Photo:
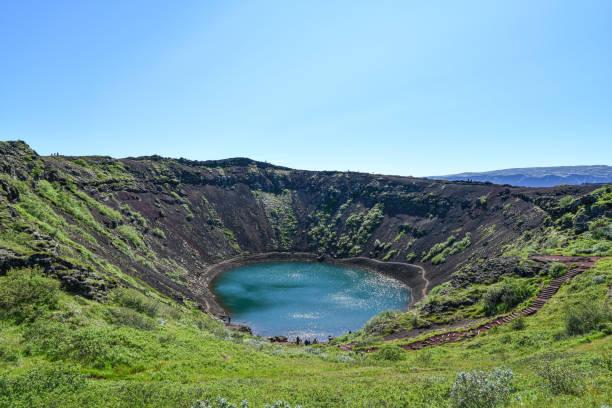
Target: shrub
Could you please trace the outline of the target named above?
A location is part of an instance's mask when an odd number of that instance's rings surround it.
[[[524,330],[526,326],[524,317],[523,316],[519,316],[511,321],[510,325],[511,329],[518,331],[523,330]]]
[[[46,311],[56,309],[59,297],[59,282],[53,279],[47,278],[42,275],[42,271],[38,268],[11,269],[5,277],[0,277],[0,316],[6,316],[15,319],[18,323],[28,320],[36,319]]]
[[[164,231],[159,228],[155,228],[152,230],[152,234],[157,237],[165,240],[166,238]]]
[[[67,395],[72,394],[86,386],[86,377],[80,374],[74,368],[40,367],[36,367],[18,376],[9,376],[6,374],[0,374],[0,406],[5,407],[56,406],[59,401],[66,402],[65,400]]]
[[[97,201],[89,196],[85,193],[81,191],[74,189],[73,192],[76,196],[85,201],[87,205],[94,208],[101,214],[118,223],[122,222],[123,218],[121,214],[117,211]]]
[[[567,266],[562,263],[556,262],[552,262],[554,263],[551,263],[548,269],[548,273],[550,277],[554,279],[559,277],[565,274],[567,270]]]
[[[593,246],[590,250],[590,251],[593,255],[602,256],[608,255],[612,250],[612,242],[606,241],[601,241],[593,245]]]
[[[543,382],[544,387],[553,394],[578,394],[581,390],[582,386],[579,373],[568,363],[562,359],[543,359],[545,360],[540,362],[537,368],[537,372]]]
[[[590,223],[589,228],[593,237],[597,239],[607,239],[612,240],[612,222],[608,219],[603,218],[597,220]]]
[[[393,249],[395,250],[391,250],[383,257],[383,261],[388,261],[389,259],[397,254],[398,250]]]
[[[433,265],[437,265],[445,262],[448,257],[461,252],[471,245],[471,233],[467,232],[462,240],[456,241],[456,237],[452,235],[445,241],[434,245],[426,256],[421,260],[424,261],[430,258]]]
[[[592,277],[592,283],[596,285],[599,284],[604,283],[606,282],[608,278],[607,275],[596,275]]]
[[[546,249],[550,249],[557,248],[559,245],[559,238],[555,236],[550,236],[542,245],[542,247]]]
[[[383,337],[379,335],[366,335],[364,336],[359,338],[353,341],[352,343],[355,348],[363,348],[370,347],[372,344],[377,343],[383,341]]]
[[[377,203],[370,209],[363,219],[363,221],[357,233],[357,243],[362,244],[366,242],[371,235],[373,230],[381,223],[384,217],[384,205],[381,203]]]
[[[432,359],[432,351],[428,348],[426,348],[421,350],[417,353],[416,360],[417,361],[422,364],[427,365],[431,363]]]
[[[570,213],[566,213],[557,220],[558,225],[564,228],[568,228],[572,226],[573,222],[573,215]]]
[[[246,401],[242,401],[240,405],[236,405],[230,402],[224,398],[218,397],[214,400],[208,399],[205,401],[199,400],[190,408],[248,408],[250,404]],[[282,401],[275,401],[272,405],[266,404],[264,408],[302,408],[298,404],[294,407],[290,404],[286,402]]]
[[[470,372],[462,372],[458,373],[451,391],[451,399],[454,407],[459,408],[491,408],[504,405],[508,403],[510,395],[513,391],[513,384],[514,376],[511,370],[507,369],[496,368],[488,373],[478,370]]]
[[[27,354],[43,353],[51,360],[77,361],[98,368],[113,367],[121,365],[133,365],[142,349],[142,344],[135,344],[134,339],[127,336],[126,329],[110,330],[104,327],[90,326],[78,328],[51,320],[39,319],[25,331],[26,336],[29,340]]]
[[[0,348],[0,361],[11,362],[15,362],[19,360],[19,354],[9,349],[4,348]]]
[[[117,229],[123,238],[124,237],[135,249],[141,249],[145,248],[145,244],[141,237],[139,232],[133,227],[128,225],[120,225]]]
[[[451,282],[449,281],[447,282],[446,282],[436,286],[429,291],[428,296],[431,297],[448,293],[452,289]]]
[[[121,306],[133,309],[141,313],[143,313],[151,317],[155,317],[159,312],[161,305],[159,301],[150,298],[135,290],[126,288],[118,288],[113,291],[110,296],[110,299]]]
[[[488,194],[486,195],[485,195],[478,197],[477,201],[477,205],[482,207],[486,207],[489,198],[489,194]]]
[[[394,311],[386,310],[377,315],[372,317],[364,326],[364,331],[369,334],[382,334],[392,328],[399,313]]]
[[[190,408],[238,408],[238,406],[229,402],[226,398],[217,397],[214,401],[209,399],[205,401],[199,400]],[[247,401],[242,401],[239,408],[248,408],[249,405]]]
[[[297,405],[294,407],[292,407],[289,403],[282,401],[277,401],[272,404],[273,405],[266,404],[264,408],[301,408],[301,405]]]
[[[566,308],[564,315],[566,333],[570,336],[584,334],[591,331],[602,328],[604,324],[612,319],[609,306],[603,302],[594,302],[586,300],[582,301]]]
[[[602,256],[609,255],[612,251],[612,242],[608,241],[601,241],[597,243],[591,248],[590,247],[590,252],[584,251],[586,253],[592,253],[593,255]]]
[[[560,208],[566,208],[570,206],[570,205],[574,200],[574,198],[570,195],[566,196],[564,196],[564,197],[560,199],[558,203]]]
[[[82,167],[88,168],[89,166],[87,162],[81,158],[74,160],[73,163],[78,165]]]
[[[112,323],[117,325],[126,326],[141,330],[152,330],[158,327],[155,321],[149,317],[143,315],[131,309],[123,307],[116,308],[110,308],[108,311]]]
[[[386,346],[381,348],[372,354],[372,358],[377,360],[394,361],[399,361],[404,359],[406,353],[401,347],[397,346]]]
[[[425,261],[429,259],[442,252],[443,250],[451,245],[455,242],[456,238],[454,235],[450,235],[447,239],[446,241],[438,243],[432,246],[429,251],[425,257],[423,257],[422,261]]]
[[[508,311],[520,303],[531,295],[531,289],[526,282],[507,280],[500,285],[491,286],[484,295],[484,309],[487,315],[492,315],[498,313],[503,313]]]

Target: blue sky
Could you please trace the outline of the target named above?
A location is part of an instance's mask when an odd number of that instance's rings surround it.
[[[0,140],[23,139],[41,154],[59,153],[73,155],[98,154],[120,157],[153,154],[202,160],[244,156],[296,168],[348,170],[419,176],[516,167],[612,163],[612,2],[608,1],[360,1],[158,1],[152,0],[56,1],[8,0],[0,2]]]

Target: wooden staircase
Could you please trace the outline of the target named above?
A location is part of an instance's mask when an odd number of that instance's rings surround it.
[[[503,316],[474,328],[438,334],[426,339],[399,346],[407,350],[418,350],[428,346],[459,342],[476,336],[494,327],[506,324],[520,316],[529,316],[535,314],[549,300],[554,296],[562,285],[576,276],[591,268],[600,257],[590,256],[576,256],[536,255],[529,258],[549,262],[560,262],[568,266],[568,271],[563,275],[553,280],[545,287],[540,292],[534,301],[524,309],[515,311],[509,315]],[[340,345],[344,349],[350,349],[349,345]],[[372,348],[365,351],[369,352],[377,350],[377,348]]]

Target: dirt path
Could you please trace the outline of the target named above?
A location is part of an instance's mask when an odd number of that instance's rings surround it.
[[[447,324],[434,324],[425,328],[416,328],[406,331],[398,332],[382,337],[386,341],[410,338],[441,330],[458,330],[474,326],[484,322],[488,318],[481,318],[477,319],[463,319]]]
[[[535,313],[558,291],[562,284],[592,267],[598,259],[603,257],[587,256],[574,256],[537,255],[529,257],[538,260],[560,262],[568,266],[568,271],[562,276],[551,281],[550,284],[543,288],[535,300],[527,307],[519,311],[515,311],[510,315],[499,317],[494,320],[471,329],[467,329],[438,334],[426,339],[399,346],[407,350],[418,350],[428,346],[459,342],[476,336],[479,334],[489,330],[493,327],[503,325],[508,323],[517,317],[522,316],[529,316]],[[405,338],[420,334],[412,331],[407,331]],[[377,348],[373,348],[365,351],[369,352],[377,350]],[[342,345],[344,349],[351,346]],[[401,337],[393,337],[396,339]]]
[[[430,282],[426,275],[426,271],[423,267],[416,265],[414,265],[421,269],[422,273],[422,277],[425,283],[425,284],[422,290],[422,295],[421,299],[424,300],[426,297],[426,295],[430,285]]]

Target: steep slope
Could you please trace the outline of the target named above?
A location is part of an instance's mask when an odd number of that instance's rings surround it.
[[[593,165],[591,166],[570,166],[548,167],[520,168],[508,169],[485,172],[469,172],[457,174],[441,176],[433,176],[432,179],[447,180],[468,180],[501,184],[507,184],[516,186],[537,187],[550,187],[563,184],[577,185],[588,183],[608,183],[612,182],[612,166],[600,165]]]
[[[293,170],[245,159],[233,159],[203,162],[162,158],[158,156],[134,158],[39,156],[23,142],[5,142],[0,145],[0,251],[2,269],[33,263],[40,264],[61,278],[66,287],[91,297],[103,297],[107,289],[121,283],[138,287],[149,285],[178,300],[192,300],[203,306],[213,303],[205,283],[213,265],[231,258],[271,252],[305,252],[329,259],[363,257],[389,262],[413,263],[426,269],[426,277],[413,277],[430,288],[450,279],[452,273],[464,266],[500,255],[525,234],[536,236],[567,211],[559,204],[562,198],[572,196],[578,201],[594,190],[594,186],[568,186],[538,189],[515,188],[474,182],[455,182],[343,172],[318,172]],[[413,293],[417,301],[426,290]]]

